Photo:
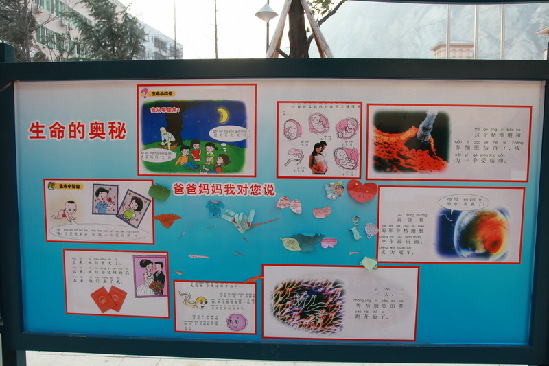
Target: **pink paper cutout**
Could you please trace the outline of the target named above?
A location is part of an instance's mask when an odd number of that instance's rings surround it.
[[[324,218],[328,217],[331,213],[331,208],[332,207],[328,206],[327,207],[315,209],[313,209],[313,215],[317,218]]]
[[[322,248],[329,248],[327,247],[333,248],[338,243],[337,238],[334,238],[328,237],[321,240],[321,244]]]

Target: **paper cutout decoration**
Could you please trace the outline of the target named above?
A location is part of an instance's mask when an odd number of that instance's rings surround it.
[[[173,214],[161,214],[153,217],[154,220],[158,220],[165,228],[170,228],[176,220],[181,219],[181,217],[177,215]]]
[[[170,195],[170,190],[167,188],[159,184],[155,184],[150,187],[148,192],[149,196],[155,199],[156,200],[162,201],[166,201]]]
[[[283,209],[287,207],[290,207],[293,212],[297,214],[301,214],[302,212],[302,205],[300,201],[297,199],[292,200],[294,201],[290,201],[288,196],[282,196],[278,201],[276,205],[277,208]]]
[[[351,197],[356,201],[362,203],[368,202],[372,200],[377,194],[378,189],[377,184],[373,183],[365,183],[363,184],[359,181],[354,179],[349,181],[347,187],[348,192]]]
[[[238,251],[234,251],[234,255],[237,255],[244,256],[244,254]]]
[[[201,255],[189,255],[188,254],[189,258],[193,259],[200,258],[206,259],[210,258],[209,256]]]
[[[263,279],[263,275],[258,275],[253,277],[252,277],[246,280],[245,283],[252,283],[258,280],[262,280]]]
[[[343,196],[344,187],[341,181],[337,182],[328,183],[325,185],[326,195],[327,193],[327,198],[331,200],[335,200],[339,197]]]
[[[365,227],[365,231],[367,235],[368,240],[377,234],[379,230],[378,229],[375,225],[371,223],[367,223]]]
[[[313,235],[299,234],[292,236],[292,237],[298,241],[300,247],[303,252],[308,252],[313,251],[315,250],[315,246],[320,243],[320,242],[325,236],[317,233]]]
[[[116,306],[116,304],[111,297],[105,287],[102,287],[91,293],[91,296],[94,301],[102,313],[104,313],[109,310]]]
[[[349,230],[352,232],[354,240],[360,240],[362,237],[359,232],[358,229],[358,225],[360,217],[358,216],[353,216],[352,220],[353,224],[353,227]]]
[[[182,275],[183,273],[183,272],[175,270],[174,269],[174,273],[176,273],[178,275]]]
[[[321,247],[324,248],[332,248],[336,246],[338,242],[337,238],[336,238],[326,237],[328,238],[323,238],[321,241]]]
[[[208,201],[206,205],[204,206],[208,209],[209,213],[209,216],[213,218],[221,218],[223,210],[225,206],[224,206],[223,202],[219,201]]]
[[[276,219],[273,219],[263,222],[256,223],[251,226],[255,226],[253,227],[257,226],[262,225],[274,222],[280,219],[278,218],[274,218]]]
[[[350,229],[353,235],[353,238],[356,240],[360,240],[362,237],[359,232],[357,228],[355,227],[354,227]]]
[[[374,259],[366,257],[364,257],[362,261],[359,263],[363,266],[369,271],[371,271],[377,268],[377,261]]]
[[[327,207],[315,209],[313,209],[313,215],[317,218],[321,219],[330,216],[331,212],[331,208],[332,207],[328,206]]]
[[[285,248],[290,251],[300,251],[302,250],[300,246],[299,247],[299,242],[294,238],[282,238],[279,240],[281,240],[284,247]]]
[[[250,229],[252,226],[253,219],[255,215],[255,209],[250,210],[249,216],[242,213],[238,214],[228,209],[222,214],[222,218],[229,222],[233,223],[233,224],[240,233],[243,233]]]
[[[114,310],[118,312],[119,312],[126,298],[127,294],[127,292],[115,286],[111,286],[109,293],[110,297],[111,297],[115,304],[112,308]]]

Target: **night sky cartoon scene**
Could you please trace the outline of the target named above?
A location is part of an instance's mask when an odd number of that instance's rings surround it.
[[[141,159],[145,168],[152,172],[157,172],[189,174],[221,174],[241,172],[245,164],[248,132],[245,103],[240,101],[222,100],[165,100],[145,102],[141,109],[141,142],[142,146]],[[167,151],[175,153],[170,155]]]

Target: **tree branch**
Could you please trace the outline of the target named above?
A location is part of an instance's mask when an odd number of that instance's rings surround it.
[[[329,18],[335,14],[338,10],[347,0],[340,0],[338,4],[323,17],[318,21],[318,25],[319,27]],[[311,43],[314,38],[314,34],[312,34],[308,36],[307,40],[307,44],[310,46]]]

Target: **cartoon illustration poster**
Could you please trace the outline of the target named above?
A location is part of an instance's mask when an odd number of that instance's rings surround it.
[[[379,208],[378,262],[402,262],[423,263],[427,262],[448,263],[467,262],[486,263],[493,262],[520,263],[523,220],[524,188],[469,188],[447,187],[396,187],[380,186]]]
[[[367,179],[400,180],[510,181],[524,182],[528,180],[532,106],[437,105],[383,105],[369,104],[368,109],[368,133],[369,137],[367,171]]]
[[[152,200],[147,193],[152,184],[152,180],[109,180],[99,181],[83,179],[79,180],[45,179],[44,184],[46,235],[47,241],[60,242],[80,242],[148,244],[153,244],[153,213]]]
[[[323,266],[264,265],[263,306],[264,321],[263,332],[264,338],[290,338],[311,339],[415,341],[419,267],[381,267],[374,271],[366,271],[361,267]]]
[[[279,178],[301,178],[305,177],[324,178],[360,178],[361,174],[362,151],[361,147],[362,115],[362,104],[353,102],[278,102],[278,116],[277,133],[278,139],[277,174]]]
[[[115,251],[81,250],[64,250],[64,263],[66,298],[66,311],[70,314],[104,315],[117,316],[134,316],[164,318],[169,318],[169,300],[168,277],[169,269],[167,252],[137,252]]]
[[[175,331],[181,332],[202,333],[256,334],[256,283],[218,282],[190,281],[174,281],[175,300]]]
[[[142,84],[137,87],[138,94],[139,132],[139,175],[171,175],[194,176],[204,174],[235,176],[256,176],[256,84],[233,85],[229,84],[203,85],[152,85]]]

